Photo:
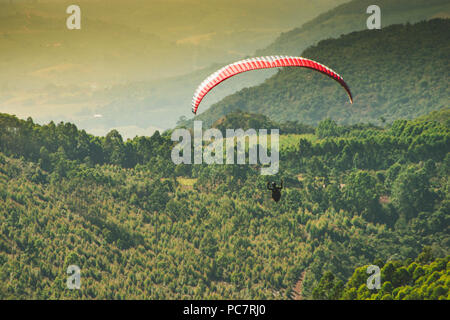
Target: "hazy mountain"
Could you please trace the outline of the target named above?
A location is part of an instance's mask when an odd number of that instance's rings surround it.
[[[217,61],[232,61],[269,44],[281,32],[292,28],[345,0],[322,0],[313,2],[293,0],[272,1],[240,0],[223,1],[173,0],[132,0],[128,1],[108,0],[81,0],[76,3],[81,9],[81,30],[70,30],[66,29],[66,8],[74,2],[65,0],[43,0],[37,1],[1,0],[0,8],[0,111],[14,113],[22,117],[31,116],[42,123],[51,120],[71,120],[90,130],[101,130],[102,125],[97,123],[89,127],[83,124],[97,114],[97,109],[113,102],[111,109],[120,104],[119,111],[103,129],[108,130],[113,126],[142,128],[173,126],[178,116],[175,112],[170,122],[160,123],[167,115],[159,115],[143,125],[137,126],[135,120],[147,118],[150,114],[140,114],[138,110],[129,111],[135,114],[134,121],[122,122],[123,110],[127,110],[142,100],[147,100],[144,109],[152,111],[157,111],[170,95],[188,87],[190,96],[190,81],[178,81],[172,77],[203,69]],[[128,88],[127,93],[114,100],[104,93],[111,93],[111,88],[124,92],[118,87]],[[186,100],[183,94],[165,107],[172,108],[174,104],[184,104]],[[148,81],[146,90],[141,91],[141,81]],[[172,80],[175,85],[167,87]],[[192,76],[182,76],[186,80]],[[161,83],[153,81],[163,79]]]
[[[349,32],[363,30],[367,29],[367,19],[370,15],[365,12],[370,5],[375,4],[379,6],[381,10],[381,18],[382,28],[389,25],[408,22],[412,23],[433,18],[444,17],[450,17],[450,3],[446,0],[380,0],[375,3],[370,0],[353,0],[353,1],[343,4],[321,15],[300,27],[282,34],[272,43],[264,49],[256,51],[258,55],[271,55],[275,54],[292,55],[298,55],[305,49],[323,39],[334,37],[338,37]]]

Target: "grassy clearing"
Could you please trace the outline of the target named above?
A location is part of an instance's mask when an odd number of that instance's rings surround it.
[[[177,177],[177,181],[181,186],[186,187],[193,187],[193,186],[197,180],[196,178],[191,178]]]
[[[300,139],[306,139],[312,142],[317,140],[317,137],[313,134],[290,134],[286,135],[281,135],[280,138],[280,150],[284,150],[290,148],[298,148],[299,143]]]

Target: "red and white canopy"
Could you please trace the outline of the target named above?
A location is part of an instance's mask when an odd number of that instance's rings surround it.
[[[196,115],[198,107],[202,100],[209,91],[223,81],[237,74],[248,71],[260,69],[284,67],[301,67],[313,69],[326,75],[334,79],[342,85],[346,91],[349,97],[351,103],[353,103],[352,95],[349,88],[342,77],[334,71],[327,67],[319,63],[312,60],[300,57],[284,56],[268,56],[264,57],[260,57],[242,60],[228,65],[215,72],[202,82],[195,92],[192,102],[192,112]]]

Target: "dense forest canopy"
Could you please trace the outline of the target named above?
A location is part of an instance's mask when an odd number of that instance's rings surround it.
[[[386,261],[393,255],[415,259],[426,245],[437,260],[446,257],[449,251],[449,178],[450,159],[449,108],[412,120],[399,120],[384,128],[366,124],[343,126],[330,119],[323,120],[316,128],[281,123],[279,128],[288,128],[280,138],[281,152],[280,171],[277,176],[261,176],[255,165],[174,165],[169,157],[172,143],[168,132],[124,141],[115,130],[104,137],[91,136],[70,123],[40,125],[5,114],[0,116],[0,297],[28,299],[66,298],[99,299],[179,299],[183,298],[206,299],[212,298],[285,299],[291,297],[295,284],[302,280],[302,299],[317,298],[320,288],[327,288],[321,279],[331,271],[334,278],[329,281],[351,281],[354,270],[378,260]],[[252,125],[267,124],[267,117],[241,113],[222,119],[216,126],[224,123],[248,125],[250,119],[256,120]],[[437,292],[423,297],[432,298],[448,294],[448,282],[439,274],[413,283],[413,288],[436,281]],[[82,290],[66,289],[67,267],[73,263],[81,268]],[[282,179],[286,182],[281,201],[275,205],[266,189],[266,182]],[[341,295],[352,299],[372,297],[365,293],[352,291],[360,282],[353,282]],[[407,296],[412,289],[401,295],[394,285],[391,298]]]
[[[358,267],[345,285],[343,281],[335,278],[332,272],[326,272],[313,292],[313,299],[324,299],[365,300],[369,299],[374,300],[449,300],[450,270],[450,256],[434,259],[431,247],[425,247],[422,253],[414,260],[410,258],[403,261],[394,256],[386,262],[379,260],[375,261],[372,266],[380,267],[380,279],[379,288],[374,287],[369,289],[367,285],[367,271],[369,266]]]

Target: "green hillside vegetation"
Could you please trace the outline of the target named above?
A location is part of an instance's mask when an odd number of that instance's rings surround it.
[[[295,120],[312,125],[326,118],[331,118],[339,123],[346,124],[365,122],[381,124],[385,121],[389,123],[397,119],[420,116],[449,105],[449,83],[450,19],[436,19],[412,25],[396,25],[377,30],[369,30],[348,34],[338,39],[321,41],[318,45],[304,51],[303,56],[319,61],[340,73],[349,85],[354,96],[354,104],[350,105],[343,89],[334,81],[314,71],[295,68],[285,68],[259,86],[244,89],[220,101],[196,118],[210,125],[217,119],[234,110],[263,114],[275,121]]]
[[[314,128],[308,125],[303,124],[296,121],[289,121],[281,123],[274,122],[264,115],[252,113],[246,113],[239,110],[230,113],[214,122],[211,128],[218,128],[225,136],[227,128],[240,128],[244,130],[253,129],[257,130],[260,129],[279,129],[281,134],[297,134],[314,133]]]
[[[170,159],[171,143],[169,132],[125,141],[114,130],[105,137],[90,136],[69,123],[37,125],[31,120],[20,120],[13,116],[0,114],[0,299],[43,299],[69,298],[80,299],[220,299],[289,299],[296,283],[305,271],[302,297],[313,298],[313,291],[328,270],[342,281],[350,278],[357,267],[379,259],[385,261],[394,254],[413,259],[428,245],[436,258],[446,257],[449,251],[449,207],[450,129],[447,121],[420,120],[398,120],[386,129],[368,125],[340,126],[330,119],[320,123],[314,134],[296,135],[298,143],[289,143],[281,150],[280,171],[277,176],[261,176],[257,166],[243,165],[174,165]],[[66,289],[67,267],[76,263],[81,269],[81,290]],[[282,179],[286,185],[281,201],[275,205],[266,189],[266,182]],[[439,287],[442,281],[434,276],[423,281]]]
[[[370,15],[365,13],[369,6],[375,4],[369,0],[355,0],[342,4],[322,14],[301,26],[290,31],[282,33],[274,42],[264,49],[256,51],[258,55],[297,55],[310,46],[324,39],[333,38],[337,38],[344,34],[367,29],[367,19]],[[450,17],[450,4],[445,0],[380,0],[375,3],[381,10],[382,29],[392,24],[407,23],[415,23],[421,21],[439,17],[446,18]]]
[[[418,121],[422,121],[426,122],[435,121],[440,122],[448,127],[450,126],[450,109],[448,108],[443,108],[443,109],[430,112],[430,113],[423,116],[417,118],[416,120]]]
[[[433,259],[431,247],[426,247],[422,253],[414,260],[410,258],[403,261],[399,260],[391,260],[384,263],[380,260],[374,262],[373,264],[381,268],[380,281],[380,289],[368,289],[366,281],[368,277],[367,270],[368,266],[358,267],[345,285],[341,280],[336,280],[331,272],[327,272],[321,279],[319,285],[313,290],[313,298],[318,299],[370,300],[449,300],[450,274],[450,255],[443,258]]]

